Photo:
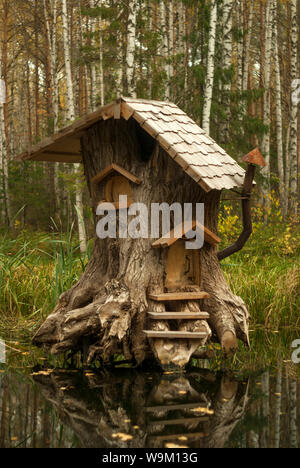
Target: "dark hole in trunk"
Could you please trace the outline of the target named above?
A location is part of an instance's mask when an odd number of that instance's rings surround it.
[[[149,135],[137,122],[135,123],[136,127],[136,134],[138,145],[139,155],[141,159],[142,160],[146,162],[150,159],[153,153],[155,148],[156,140]]]

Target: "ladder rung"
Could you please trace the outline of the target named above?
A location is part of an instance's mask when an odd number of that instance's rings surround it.
[[[144,330],[144,332],[147,336],[149,338],[157,338],[178,339],[196,339],[200,340],[206,337],[208,333],[204,332],[197,332],[173,331],[160,331]]]
[[[193,417],[189,418],[185,418],[166,420],[161,420],[151,421],[149,425],[151,426],[160,425],[165,425],[163,426],[172,425],[185,425],[185,424],[205,422],[209,421],[209,417]]]
[[[209,314],[206,312],[197,312],[192,313],[176,312],[164,312],[160,313],[156,312],[148,312],[148,316],[149,315],[151,319],[156,320],[180,320],[184,319],[189,320],[197,320],[202,319],[204,320],[209,319]]]
[[[160,302],[169,301],[190,301],[203,299],[210,298],[210,295],[207,293],[202,291],[200,292],[185,292],[171,293],[153,294],[149,295],[149,299]]]
[[[186,403],[180,404],[174,405],[176,404],[170,405],[166,405],[147,407],[145,409],[145,411],[148,412],[167,411],[184,410],[196,408],[207,408],[207,403],[206,405],[203,401],[200,403],[196,403],[198,402],[192,403]]]

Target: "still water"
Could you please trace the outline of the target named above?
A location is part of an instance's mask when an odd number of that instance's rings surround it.
[[[299,447],[299,426],[300,406],[297,402],[297,394],[300,388],[296,380],[292,378],[284,365],[272,370],[253,373],[249,378],[237,379],[225,373],[215,373],[209,370],[196,368],[184,373],[142,373],[132,369],[117,369],[113,372],[54,369],[35,370],[13,369],[0,365],[0,447],[43,447],[146,448],[187,447],[194,448]]]

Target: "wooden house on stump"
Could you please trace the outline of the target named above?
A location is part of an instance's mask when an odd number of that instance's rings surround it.
[[[171,226],[171,230],[159,239],[122,237],[101,239],[96,235],[92,256],[81,278],[73,288],[62,295],[56,308],[39,329],[33,339],[34,344],[45,347],[54,353],[83,351],[87,364],[96,359],[106,362],[119,353],[138,364],[154,355],[163,366],[175,365],[181,367],[188,363],[192,355],[212,337],[220,342],[226,353],[236,350],[238,337],[248,345],[248,311],[242,299],[234,295],[225,281],[219,260],[240,249],[251,233],[250,197],[253,184],[255,165],[265,164],[259,152],[255,150],[246,157],[248,168],[246,172],[190,118],[173,103],[121,98],[72,124],[19,156],[19,160],[83,163],[96,223],[98,219],[96,212],[100,201],[108,201],[107,209],[116,208],[118,217],[136,201],[150,208],[150,204],[205,203],[204,246],[198,250],[186,250],[185,245],[186,227]],[[217,234],[217,227],[220,197],[223,189],[241,189],[244,221],[244,230],[237,242],[223,252],[218,252],[219,238]],[[120,195],[127,195],[127,203],[119,205]],[[192,220],[190,230],[196,226],[197,220]]]

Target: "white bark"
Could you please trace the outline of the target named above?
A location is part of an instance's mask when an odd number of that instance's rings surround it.
[[[105,102],[105,98],[104,79],[103,58],[103,47],[102,26],[102,18],[100,15],[99,20],[99,76],[100,96],[100,104],[103,106]],[[100,8],[102,5],[102,0],[100,0]]]
[[[148,97],[151,101],[152,97],[152,70],[151,61],[152,57],[151,56],[148,60],[147,80],[147,85]],[[148,0],[147,6],[148,14],[148,29],[150,33],[152,30],[153,21],[152,20],[152,9],[151,0]]]
[[[71,70],[70,49],[69,34],[69,23],[68,18],[67,5],[66,0],[62,0],[63,37],[65,58],[65,64],[67,83],[68,106],[67,113],[67,120],[74,120],[75,116],[74,97],[72,78]],[[74,170],[76,177],[75,183],[77,184],[76,191],[76,201],[78,228],[80,247],[81,252],[84,253],[86,250],[87,245],[83,211],[82,194],[82,189],[80,186],[78,178],[79,178],[77,167],[74,163]]]
[[[128,87],[128,95],[132,97],[136,97],[136,91],[135,68],[135,59],[136,37],[136,27],[137,5],[137,0],[130,0],[129,3],[128,26],[127,31],[127,39],[126,62],[127,85]]]
[[[212,99],[213,88],[214,82],[214,75],[215,61],[214,63],[215,55],[216,35],[217,13],[217,0],[212,0],[211,5],[209,37],[208,49],[207,70],[206,81],[204,101],[203,116],[203,128],[209,135],[210,131],[210,119]]]
[[[279,185],[280,205],[282,210],[284,214],[285,185],[284,180],[284,170],[283,147],[283,136],[282,113],[282,92],[280,70],[279,56],[278,45],[278,19],[276,14],[274,25],[274,34],[273,38],[275,61],[275,81],[276,103],[276,126],[277,148],[278,173],[279,181]]]
[[[94,111],[96,107],[97,99],[97,81],[96,64],[94,60],[93,60],[91,64],[91,105],[92,111]],[[90,19],[91,41],[91,46],[94,50],[95,48],[95,44],[96,24],[96,20],[97,19],[92,16]],[[91,9],[95,8],[95,0],[90,0],[90,7]]]
[[[239,37],[237,43],[237,88],[239,92],[242,92],[243,84],[243,37],[241,33],[242,29],[243,21],[243,0],[238,0],[237,7],[237,24],[239,28]]]
[[[71,66],[70,43],[69,38],[70,34],[69,33],[69,25],[67,5],[67,0],[62,0],[62,10],[63,32],[64,53],[65,61],[65,65],[67,88],[67,113],[66,113],[68,121],[73,121],[75,117],[74,97],[73,92],[73,88]]]
[[[224,71],[228,71],[232,64],[232,53],[233,49],[232,32],[232,22],[233,4],[233,0],[224,0],[223,7],[223,54],[222,65]],[[231,90],[231,82],[229,82],[224,84],[223,88],[224,92],[224,102],[226,117],[226,121],[223,127],[222,136],[225,144],[228,140],[228,136],[231,112],[230,111],[230,99],[229,94]]]
[[[168,37],[167,32],[166,9],[166,4],[165,0],[160,0],[160,10],[161,43],[161,54],[163,62],[163,67],[165,72],[166,80],[165,91],[163,99],[167,101],[170,99],[170,70],[168,62]]]
[[[290,148],[291,170],[291,182],[290,186],[291,200],[291,209],[292,213],[296,218],[297,214],[297,204],[298,206],[297,198],[298,176],[298,161],[297,142],[298,120],[298,104],[296,100],[292,100],[291,107],[291,122],[290,126],[291,130],[290,139]],[[291,10],[291,18],[292,22],[291,29],[291,81],[298,79],[298,34],[297,11],[297,0],[290,0]]]
[[[249,69],[250,51],[251,46],[252,30],[253,18],[254,2],[250,0],[249,11],[249,15],[248,19],[247,32],[245,44],[245,55],[244,59],[243,80],[243,91],[246,91],[248,88],[248,73]]]
[[[276,389],[275,416],[274,438],[274,448],[280,448],[280,444],[281,422],[281,413],[282,391],[282,367],[280,364],[279,367],[276,380]]]
[[[274,0],[268,0],[266,8],[266,16],[265,45],[265,59],[264,82],[265,93],[264,94],[264,117],[263,119],[264,125],[268,127],[268,129],[264,135],[262,144],[262,148],[266,163],[266,167],[262,171],[262,172],[266,178],[266,184],[263,190],[264,195],[268,194],[270,186],[270,127],[271,123],[270,112],[270,98],[271,66],[272,40],[273,9]]]
[[[169,39],[169,62],[170,60],[169,67],[169,81],[168,85],[169,89],[169,98],[171,98],[171,94],[172,84],[171,82],[174,74],[173,57],[174,51],[174,16],[173,1],[171,0],[168,5],[169,11],[169,23],[168,27],[169,35],[168,33]]]

